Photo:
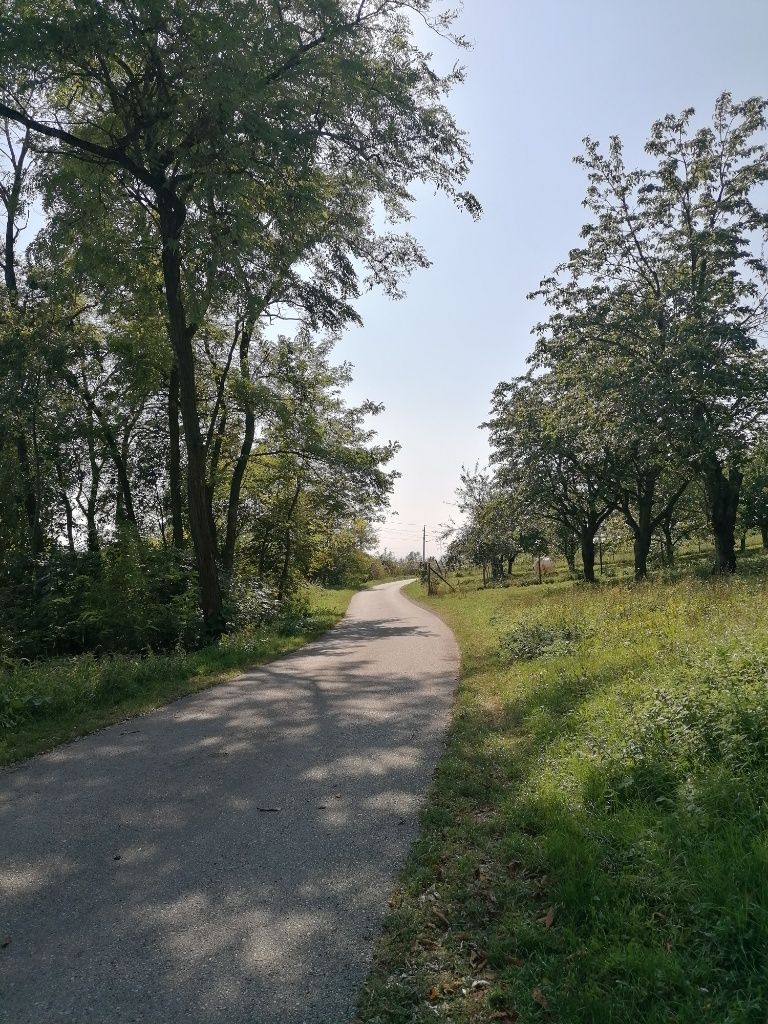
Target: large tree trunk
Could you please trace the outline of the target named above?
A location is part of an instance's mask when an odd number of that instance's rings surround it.
[[[234,467],[231,479],[227,511],[226,532],[223,554],[223,566],[230,572],[233,567],[238,524],[238,514],[242,484],[252,450],[255,437],[256,417],[254,409],[250,406],[245,411],[243,439],[239,455]],[[249,384],[251,379],[249,356],[254,324],[245,323],[241,334],[239,356],[241,378]]]
[[[641,581],[647,577],[647,562],[652,540],[652,534],[642,534],[638,532],[635,534],[633,544],[634,566],[634,577],[637,582]]]
[[[637,515],[631,513],[629,496],[624,500],[623,509],[625,519],[633,533],[634,577],[637,582],[641,581],[647,577],[647,562],[653,538],[654,524],[652,514],[658,474],[653,472],[638,475],[636,482],[636,489],[633,497],[636,504]]]
[[[183,503],[181,480],[181,455],[179,413],[179,382],[177,365],[174,363],[169,376],[168,405],[169,453],[169,499],[172,529],[172,545],[176,548],[184,547]]]
[[[735,538],[735,526],[743,474],[739,469],[731,469],[726,473],[716,460],[712,459],[704,467],[703,474],[715,549],[715,560],[713,566],[713,573],[718,574],[734,572],[736,567]]]
[[[240,452],[232,473],[227,510],[226,531],[223,553],[223,565],[228,572],[233,568],[238,525],[238,516],[242,484],[252,449],[255,437],[256,416],[253,408],[249,405],[244,411],[244,429]],[[241,377],[245,382],[251,383],[249,354],[254,325],[246,323],[243,327],[240,341],[239,356]]]
[[[768,550],[768,521],[762,521],[759,525],[761,536],[762,545],[764,550]]]
[[[634,574],[635,581],[641,581],[647,577],[647,562],[653,539],[652,506],[653,500],[653,489],[648,493],[642,495],[638,505],[636,517],[629,513],[628,507],[625,507],[625,519],[633,533]]]
[[[30,132],[28,128],[17,152],[12,146],[10,154],[13,169],[13,176],[10,188],[4,195],[4,204],[6,208],[5,242],[4,259],[4,278],[6,287],[11,295],[15,298],[18,288],[15,270],[16,256],[17,218],[19,214],[22,196],[22,190],[26,173],[26,160],[29,150]]]
[[[590,528],[582,530],[580,538],[584,580],[591,583],[595,583],[595,554],[594,531]]]
[[[105,435],[109,449],[116,467],[119,486],[119,492],[117,504],[116,523],[118,527],[126,526],[138,532],[138,527],[133,500],[130,476],[128,470],[129,447],[130,427],[125,427],[122,442],[119,448],[113,435],[109,436]]]
[[[98,495],[102,466],[97,462],[93,434],[93,425],[92,414],[89,409],[89,426],[88,443],[90,474],[90,483],[85,510],[87,530],[87,547],[89,552],[96,552],[100,550],[100,543],[96,516]]]
[[[162,244],[162,264],[170,343],[176,357],[179,383],[179,402],[187,453],[187,479],[189,523],[196,560],[203,617],[208,630],[213,637],[221,635],[225,627],[221,589],[218,572],[216,534],[206,478],[206,455],[200,427],[195,375],[195,360],[192,342],[196,328],[188,324],[182,296],[180,255],[179,251],[180,237],[186,214],[183,208],[174,198],[160,194],[158,198]]]
[[[233,568],[238,525],[238,515],[242,483],[254,441],[256,417],[252,411],[248,410],[245,414],[244,434],[239,455],[232,474],[227,512],[226,533],[223,554],[223,566],[229,572]]]
[[[504,576],[504,561],[503,557],[499,556],[491,559],[492,578],[496,582],[501,581]]]

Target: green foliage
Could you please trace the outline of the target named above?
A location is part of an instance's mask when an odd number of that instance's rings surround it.
[[[296,588],[317,551],[318,520],[329,534],[384,503],[393,477],[384,468],[397,446],[374,444],[362,421],[380,407],[347,408],[338,391],[349,370],[328,365],[329,341],[315,341],[320,331],[334,337],[359,318],[353,303],[370,286],[397,297],[408,274],[429,261],[407,229],[414,183],[430,183],[476,218],[480,204],[462,188],[472,163],[466,139],[446,106],[447,95],[464,77],[459,65],[440,75],[414,27],[424,25],[461,48],[465,43],[452,29],[457,13],[429,0],[398,2],[223,0],[205,4],[137,0],[128,11],[122,2],[12,0],[0,9],[0,118],[10,153],[0,155],[0,193],[7,229],[0,237],[14,239],[24,226],[24,209],[37,201],[47,221],[18,280],[5,283],[21,331],[45,341],[30,315],[32,295],[50,315],[54,339],[65,338],[62,363],[53,374],[52,346],[44,346],[43,373],[23,365],[21,391],[32,391],[10,433],[0,424],[0,482],[20,477],[8,503],[0,498],[0,541],[22,507],[29,523],[11,541],[36,557],[64,535],[71,550],[96,550],[126,524],[144,536],[182,546],[185,531],[193,538],[201,606],[208,630],[218,636],[226,625],[218,563],[231,575],[240,548],[255,547],[258,573],[281,598]],[[267,342],[262,329],[279,317],[299,322],[298,338]],[[17,171],[16,151],[34,155],[34,167]],[[35,440],[50,403],[54,430]],[[49,403],[49,380],[64,382]],[[34,441],[31,456],[22,451],[28,434]],[[268,474],[259,473],[260,460],[272,460]],[[152,639],[135,631],[134,644]],[[11,378],[0,364],[0,384]],[[112,649],[130,641],[115,636]]]
[[[338,532],[329,537],[321,552],[312,570],[312,577],[325,587],[358,587],[371,580],[384,578],[384,570],[379,559],[364,550],[364,544],[375,540],[375,536],[367,525],[361,522],[357,528],[353,527]]]
[[[670,539],[676,504],[695,477],[702,483],[715,544],[715,567],[718,573],[735,569],[734,530],[743,474],[768,411],[768,358],[764,346],[766,324],[763,309],[768,280],[765,244],[768,239],[764,184],[768,179],[768,149],[765,142],[767,100],[757,97],[738,103],[726,92],[717,99],[711,124],[697,128],[692,109],[655,121],[646,145],[646,165],[635,168],[626,165],[621,140],[613,136],[605,149],[588,137],[578,163],[588,175],[584,204],[590,219],[581,230],[581,240],[530,297],[544,302],[549,315],[537,328],[530,373],[495,389],[490,422],[492,453],[501,486],[526,491],[541,514],[560,530],[580,535],[586,577],[593,539],[604,518],[619,509],[634,535],[636,579],[645,577],[653,533],[660,528]]]
[[[227,589],[228,623],[235,632],[248,628],[257,627],[274,621],[281,613],[285,613],[286,609],[278,599],[276,594],[268,588],[253,570],[242,568],[232,578]]]
[[[34,561],[22,557],[4,565],[0,585],[0,652],[11,658],[34,658],[92,651],[101,654],[170,650],[178,646],[189,648],[199,645],[204,635],[193,568],[187,556],[177,551],[151,547],[126,533],[119,540],[97,552],[79,554],[53,549],[45,559]]]
[[[519,661],[543,657],[557,656],[569,653],[574,650],[577,643],[583,639],[584,629],[578,621],[565,618],[531,616],[517,623],[503,634],[500,641],[502,648],[512,660]]]

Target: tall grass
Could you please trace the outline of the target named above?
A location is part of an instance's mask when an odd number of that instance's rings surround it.
[[[445,759],[439,767],[420,838],[409,860],[361,1007],[361,1021],[402,1024],[439,1019],[452,1022],[529,1021],[695,1024],[766,1024],[768,1002],[768,583],[756,564],[746,576],[718,582],[693,577],[638,585],[620,581],[593,587],[565,583],[469,592],[429,599],[455,631],[462,651],[463,675]]]

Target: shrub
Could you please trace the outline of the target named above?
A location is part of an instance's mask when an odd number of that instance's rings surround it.
[[[252,572],[239,572],[232,577],[227,588],[227,618],[229,625],[238,630],[256,627],[274,621],[278,615],[281,606],[277,596],[269,587]]]
[[[0,653],[8,658],[35,658],[77,654],[89,651],[99,654],[170,650],[178,646],[193,648],[205,638],[199,607],[196,578],[189,554],[172,549],[166,550],[146,545],[136,536],[128,533],[98,552],[71,552],[53,548],[44,561],[20,557],[0,565]]]
[[[542,657],[550,657],[572,653],[585,634],[582,625],[575,621],[562,618],[556,618],[550,621],[534,618],[518,622],[501,638],[500,643],[504,652],[514,660],[524,661]]]

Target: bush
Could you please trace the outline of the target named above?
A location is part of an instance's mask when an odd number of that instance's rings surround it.
[[[632,735],[620,751],[598,769],[603,781],[597,789],[588,780],[586,790],[589,799],[615,807],[633,800],[649,802],[672,798],[699,773],[721,766],[733,777],[745,776],[768,764],[768,659],[756,652],[746,652],[738,657],[707,657],[661,689],[656,689],[647,703],[638,709]]]
[[[186,552],[150,547],[130,533],[98,552],[73,553],[54,548],[44,561],[19,557],[0,566],[0,654],[10,659],[49,657],[92,652],[99,654],[171,650],[178,646],[191,649],[201,643],[205,634],[199,607],[196,578],[190,556]]]
[[[563,618],[557,618],[551,621],[545,621],[541,619],[530,619],[519,622],[501,638],[500,643],[504,652],[514,660],[524,661],[542,657],[550,657],[572,653],[585,634],[582,626],[577,621],[570,621]]]
[[[281,607],[277,595],[261,580],[254,573],[240,572],[232,577],[227,588],[227,606],[226,610],[228,624],[236,630],[258,627],[271,622],[278,616]]]

